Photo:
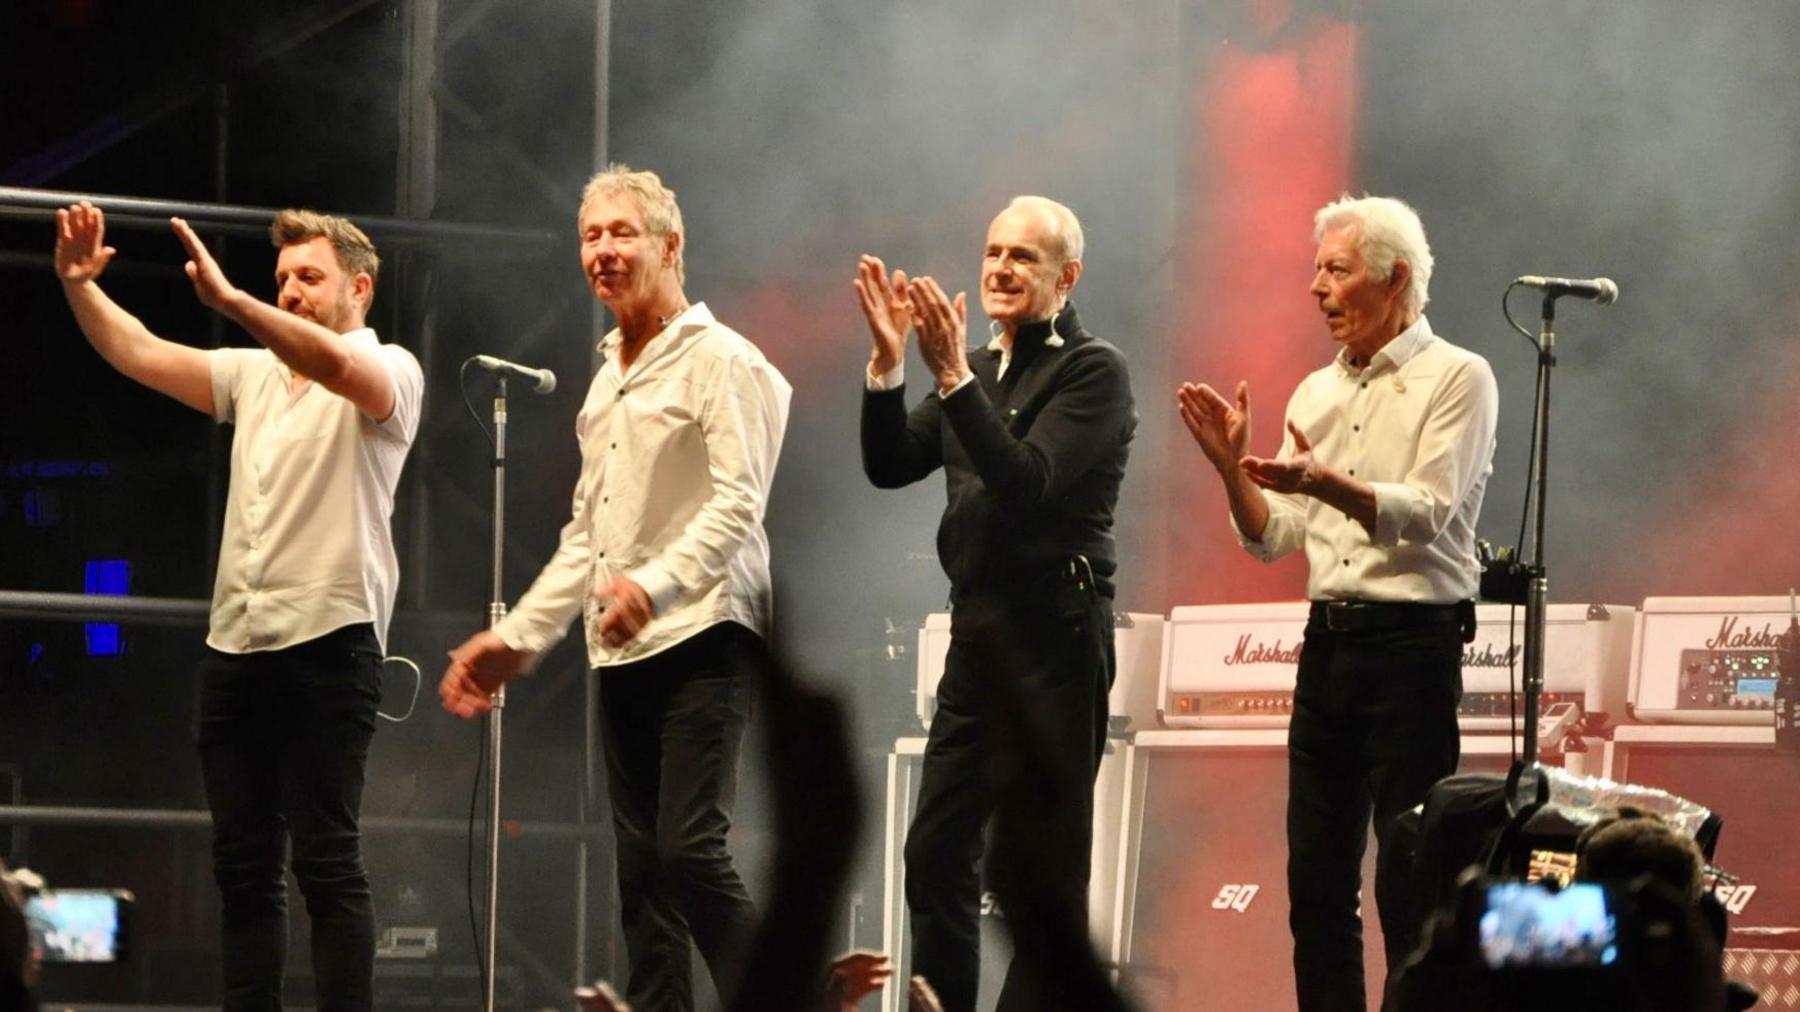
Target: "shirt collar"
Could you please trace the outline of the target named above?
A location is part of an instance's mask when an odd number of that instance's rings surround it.
[[[645,351],[657,346],[663,336],[671,333],[710,326],[717,321],[703,301],[694,303],[669,320],[662,330],[645,344]],[[610,358],[623,341],[622,331],[616,326],[601,339],[596,350]]]
[[[1427,319],[1422,313],[1415,322],[1397,335],[1373,355],[1365,369],[1374,369],[1385,363],[1396,370],[1402,368],[1436,339]],[[1336,360],[1341,370],[1350,375],[1355,375],[1362,371],[1352,366],[1350,350],[1346,347],[1339,350]]]

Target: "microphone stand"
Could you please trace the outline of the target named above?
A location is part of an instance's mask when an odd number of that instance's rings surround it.
[[[506,689],[503,684],[490,698],[492,707],[488,715],[487,749],[490,772],[486,833],[485,928],[482,957],[483,1012],[495,1012],[496,993],[502,740]],[[494,402],[494,477],[492,531],[492,594],[488,610],[490,630],[507,614],[503,591],[503,535],[505,519],[505,472],[507,408],[507,379],[503,373],[497,374],[498,388]]]
[[[1529,508],[1534,518],[1534,535],[1532,556],[1525,566],[1528,578],[1523,653],[1524,718],[1522,760],[1529,769],[1539,764],[1538,722],[1543,681],[1544,652],[1547,623],[1547,576],[1544,562],[1547,479],[1547,451],[1549,443],[1550,389],[1551,372],[1556,363],[1554,341],[1555,294],[1546,293],[1542,301],[1542,322],[1538,341],[1535,436],[1533,456],[1535,462],[1534,493]]]

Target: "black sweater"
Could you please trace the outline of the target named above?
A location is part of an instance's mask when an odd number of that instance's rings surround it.
[[[864,470],[876,487],[896,488],[919,480],[941,465],[945,469],[948,503],[937,533],[939,557],[957,598],[981,589],[1025,588],[1052,576],[1060,563],[1075,554],[1086,555],[1103,578],[1116,569],[1113,516],[1137,420],[1126,363],[1118,349],[1083,330],[1071,303],[1055,319],[1020,327],[1005,378],[997,380],[1000,352],[972,348],[968,363],[976,379],[944,399],[933,389],[908,413],[903,390],[865,391],[860,432]],[[1053,325],[1062,342],[1060,347],[1045,344]]]

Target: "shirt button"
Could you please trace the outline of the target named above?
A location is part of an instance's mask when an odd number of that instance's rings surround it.
[[[1347,559],[1342,560],[1342,565],[1346,567],[1350,566],[1350,561]]]
[[[1353,425],[1353,431],[1360,432],[1360,425]]]
[[[1354,468],[1348,470],[1349,475],[1354,476],[1356,472]]]
[[[605,558],[606,554],[605,550],[598,551],[598,558]]]
[[[612,442],[608,448],[614,449],[618,448],[616,442]]]
[[[1362,381],[1359,388],[1366,389],[1368,385],[1367,381]]]

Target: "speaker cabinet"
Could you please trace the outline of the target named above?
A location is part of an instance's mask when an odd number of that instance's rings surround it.
[[[1293,1008],[1295,1000],[1285,878],[1286,730],[1277,729],[1150,731],[1137,735],[1124,760],[1125,817],[1120,826],[1121,844],[1112,954],[1120,965],[1120,987],[1139,1007],[1164,1012]],[[1374,908],[1375,843],[1371,834],[1363,867],[1365,979],[1371,1008],[1378,1007],[1385,975],[1381,932]],[[1511,760],[1508,738],[1464,735],[1460,771],[1504,772]]]

